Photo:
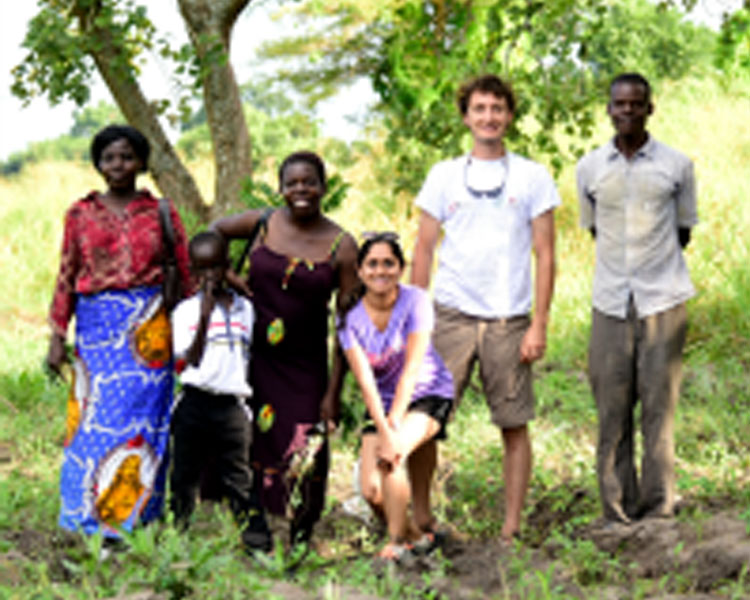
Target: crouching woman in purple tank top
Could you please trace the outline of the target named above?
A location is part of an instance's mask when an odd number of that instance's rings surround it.
[[[403,253],[394,233],[383,232],[368,236],[360,248],[357,259],[358,272],[363,288],[361,297],[340,319],[338,336],[346,357],[360,387],[368,413],[368,419],[362,431],[360,478],[362,493],[376,514],[386,520],[390,541],[378,554],[381,559],[402,563],[416,553],[428,551],[435,547],[435,521],[431,511],[429,491],[436,464],[436,439],[445,439],[445,427],[451,408],[454,389],[451,375],[430,342],[434,319],[432,305],[425,290],[400,283],[405,263]],[[407,514],[410,499],[412,503],[412,515]]]

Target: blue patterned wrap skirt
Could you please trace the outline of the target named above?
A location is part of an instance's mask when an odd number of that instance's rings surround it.
[[[126,290],[111,290],[89,295],[79,295],[76,304],[76,346],[71,387],[68,399],[64,456],[60,484],[61,494],[60,527],[89,534],[100,531],[107,537],[118,537],[121,530],[130,531],[138,523],[144,523],[161,516],[165,489],[170,415],[173,398],[173,385],[170,324],[158,287],[142,287]]]

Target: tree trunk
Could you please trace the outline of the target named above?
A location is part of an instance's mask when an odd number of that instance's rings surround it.
[[[188,33],[202,65],[204,100],[207,119],[211,134],[216,170],[215,195],[212,211],[214,216],[224,214],[237,205],[243,179],[251,175],[252,170],[251,155],[251,142],[233,69],[229,61],[229,51],[231,30],[239,15],[251,0],[178,0],[180,10],[187,27]]]
[[[176,153],[159,122],[155,108],[148,102],[131,72],[118,66],[122,61],[115,46],[111,43],[111,36],[108,29],[94,26],[89,29],[91,35],[102,42],[92,53],[97,68],[126,119],[130,124],[138,129],[148,138],[152,148],[150,163],[150,171],[161,193],[170,198],[176,203],[195,211],[204,221],[210,218],[209,210],[201,195],[193,178]]]

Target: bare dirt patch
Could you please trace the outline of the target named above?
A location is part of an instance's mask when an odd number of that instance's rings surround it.
[[[532,509],[523,538],[510,548],[496,539],[480,539],[451,535],[437,556],[418,560],[408,568],[395,569],[399,577],[423,589],[434,597],[462,600],[476,598],[527,598],[530,574],[545,579],[547,588],[566,597],[591,598],[593,589],[599,599],[625,600],[633,597],[632,583],[637,579],[653,581],[653,591],[645,593],[644,598],[670,598],[674,600],[702,600],[728,597],[716,590],[722,585],[736,580],[750,571],[750,526],[740,517],[737,509],[719,501],[712,506],[683,506],[677,518],[643,520],[630,525],[608,525],[600,521],[578,529],[562,544],[552,535],[553,531],[581,512],[581,506],[591,499],[585,489],[569,493],[567,502],[554,502],[544,497]],[[342,542],[341,520],[350,518],[338,506],[321,521],[315,535],[319,539],[335,533]],[[350,552],[356,552],[361,546],[361,538],[351,540]],[[569,548],[576,545],[587,550],[588,554],[577,554]]]

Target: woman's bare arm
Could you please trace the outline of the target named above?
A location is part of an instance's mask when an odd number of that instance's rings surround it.
[[[215,230],[222,234],[227,240],[247,238],[263,215],[263,210],[258,209],[255,209],[219,218],[210,224],[209,229]]]
[[[332,364],[328,387],[321,404],[321,419],[328,424],[329,430],[333,429],[340,413],[340,396],[347,365],[342,353],[337,336],[335,336],[332,360]],[[358,283],[358,278],[356,269],[357,247],[353,237],[347,232],[341,242],[336,257],[336,270],[338,277],[337,307],[341,306],[345,299],[354,292]]]

